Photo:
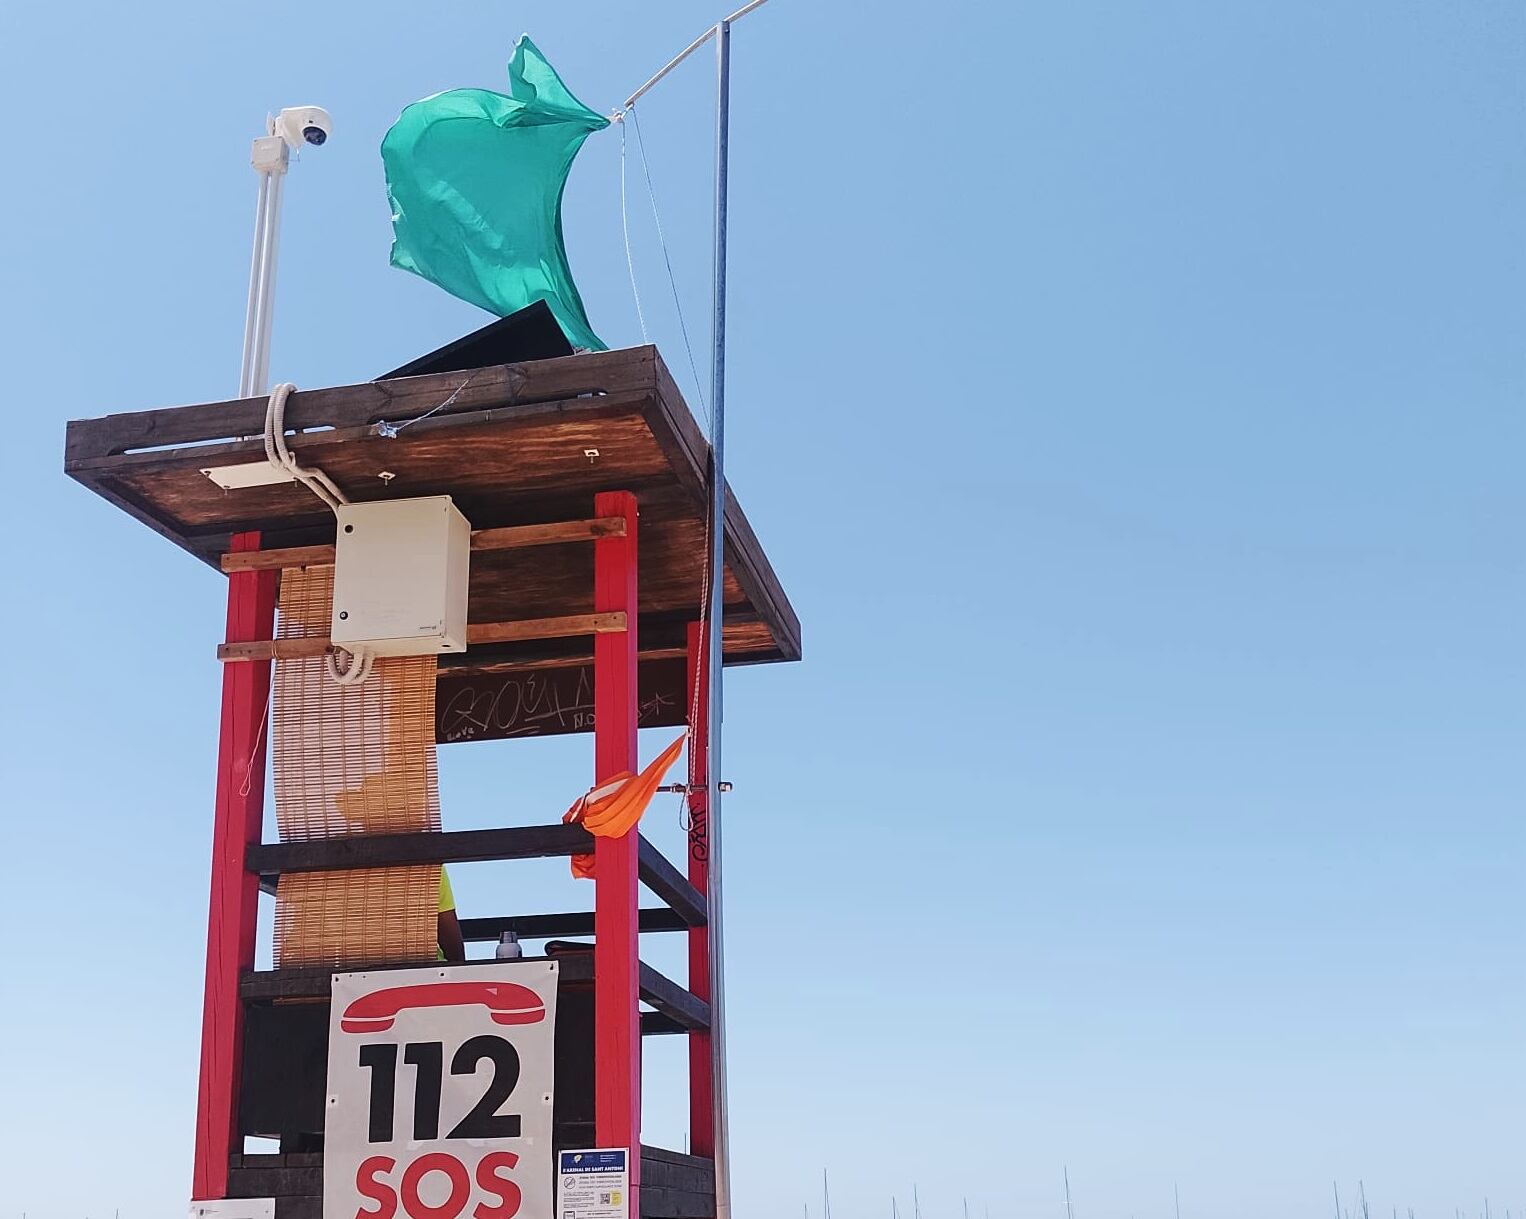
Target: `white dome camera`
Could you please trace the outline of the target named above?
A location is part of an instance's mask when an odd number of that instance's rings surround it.
[[[282,109],[275,121],[275,131],[293,150],[298,149],[304,143],[319,147],[326,142],[332,131],[332,119],[328,112],[321,107],[306,106]]]

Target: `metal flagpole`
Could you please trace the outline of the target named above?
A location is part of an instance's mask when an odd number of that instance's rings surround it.
[[[700,35],[627,98],[620,116],[712,37],[716,45],[716,99],[714,223],[712,310],[711,447],[709,525],[709,600],[706,607],[709,698],[706,714],[708,730],[706,759],[708,836],[707,930],[711,986],[711,1023],[714,1160],[716,1219],[731,1219],[725,1001],[721,793],[725,790],[722,780],[723,660],[722,644],[725,476],[724,467],[727,232],[727,198],[729,158],[730,24],[763,5],[767,0],[751,0]]]
[[[711,486],[708,668],[709,692],[706,778],[709,850],[707,914],[711,985],[712,1088],[714,1101],[714,1152],[716,1219],[731,1219],[724,951],[721,786],[723,699],[724,511],[725,357],[729,111],[730,21],[726,18],[716,25],[716,124],[713,274]]]

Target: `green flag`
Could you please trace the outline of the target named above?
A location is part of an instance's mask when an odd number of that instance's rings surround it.
[[[545,300],[573,346],[602,350],[607,346],[592,332],[569,268],[562,234],[561,199],[572,162],[586,137],[610,122],[575,99],[531,40],[523,35],[516,44],[508,69],[509,95],[478,89],[454,89],[409,105],[385,135],[381,148],[395,228],[391,264],[419,275],[458,297],[504,317],[538,300]]]

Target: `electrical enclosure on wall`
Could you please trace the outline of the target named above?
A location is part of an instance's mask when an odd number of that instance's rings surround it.
[[[448,495],[341,505],[337,509],[335,580],[330,636],[333,643],[354,652],[363,648],[378,656],[409,656],[465,651],[471,526]]]

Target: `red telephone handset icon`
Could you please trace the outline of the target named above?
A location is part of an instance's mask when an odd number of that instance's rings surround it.
[[[349,1033],[384,1032],[391,1028],[398,1014],[407,1008],[436,1008],[479,1004],[487,1008],[493,1021],[502,1025],[523,1025],[537,1023],[545,1018],[545,1009],[540,997],[530,988],[506,982],[443,982],[438,983],[403,986],[376,991],[354,1000],[341,1015],[341,1029]]]

